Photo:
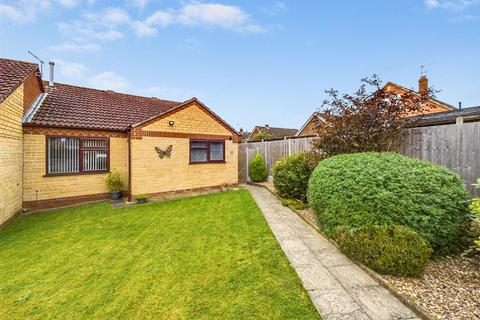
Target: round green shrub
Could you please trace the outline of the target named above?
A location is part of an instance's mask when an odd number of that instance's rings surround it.
[[[276,191],[281,197],[305,201],[307,196],[307,191],[308,181],[312,171],[309,167],[304,153],[299,153],[292,156],[285,157],[275,163],[273,170],[273,181]]]
[[[250,163],[249,170],[249,174],[252,181],[257,182],[261,182],[266,180],[268,176],[266,165],[263,157],[258,151]]]
[[[369,225],[357,229],[349,230],[338,226],[334,231],[334,238],[342,249],[347,255],[380,273],[398,276],[418,276],[423,273],[428,263],[431,256],[432,250],[427,241],[426,241],[413,230],[402,226]]]
[[[313,208],[324,231],[330,235],[336,226],[343,226],[347,228],[356,228],[368,225],[401,225],[411,228],[429,242],[435,253],[444,254],[451,252],[459,247],[459,240],[468,221],[468,195],[460,177],[447,169],[427,162],[407,157],[394,153],[382,153],[368,152],[364,153],[338,155],[324,160],[314,170],[309,181],[308,196],[309,204]]]

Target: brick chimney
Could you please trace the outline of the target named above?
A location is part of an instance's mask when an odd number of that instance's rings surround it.
[[[423,75],[424,76],[421,76],[418,82],[419,84],[418,92],[421,94],[428,92],[428,80],[427,76]]]

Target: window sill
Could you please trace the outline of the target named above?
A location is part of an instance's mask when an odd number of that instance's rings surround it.
[[[53,173],[43,175],[43,177],[53,177],[72,176],[83,175],[102,174],[107,174],[111,172],[108,170],[105,171],[97,171],[85,172],[67,173],[61,173],[51,174]]]
[[[203,162],[189,162],[190,165],[203,164],[226,164],[226,161],[207,161]]]

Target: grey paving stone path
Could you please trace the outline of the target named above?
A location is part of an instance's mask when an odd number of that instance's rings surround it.
[[[265,188],[247,185],[248,189],[257,203],[276,238],[290,262],[296,271],[315,306],[324,320],[335,319],[421,319],[342,253],[319,233],[288,208],[282,206],[279,200]]]

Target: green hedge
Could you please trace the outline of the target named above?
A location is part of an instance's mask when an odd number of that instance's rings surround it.
[[[354,259],[362,263],[380,273],[401,276],[418,276],[422,274],[429,261],[432,251],[428,243],[414,231],[408,228],[401,226],[369,225],[357,229],[351,230],[339,227],[334,230],[334,238],[345,253]]]
[[[461,178],[456,174],[442,167],[394,153],[381,153],[370,152],[365,153],[338,155],[321,161],[312,174],[309,182],[308,197],[309,203],[316,213],[324,231],[330,235],[336,226],[343,226],[349,228],[356,228],[368,225],[403,225],[411,228],[429,242],[435,253],[442,254],[448,253],[458,248],[460,237],[468,221],[468,196]]]
[[[273,171],[273,182],[277,193],[282,197],[292,199],[297,199],[305,201],[307,196],[307,191],[308,181],[312,171],[309,167],[304,153],[299,153],[292,156],[287,156],[276,162]]]
[[[267,170],[264,158],[263,157],[258,151],[250,163],[249,168],[249,175],[252,181],[257,182],[261,182],[266,180],[268,176]]]

